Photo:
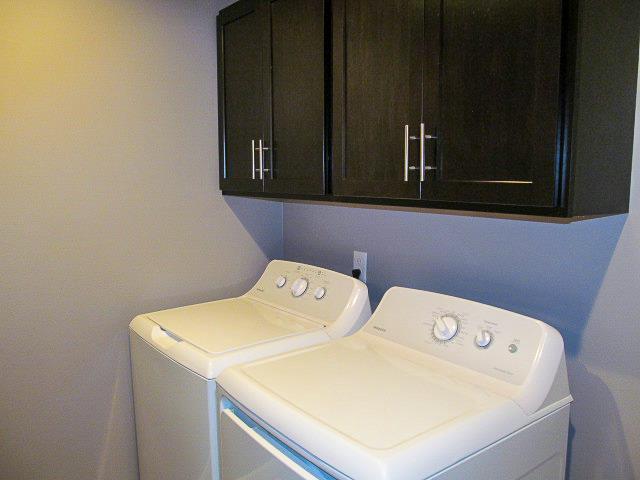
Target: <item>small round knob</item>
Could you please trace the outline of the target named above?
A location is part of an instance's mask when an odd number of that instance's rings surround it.
[[[478,347],[482,348],[486,348],[491,344],[492,338],[491,332],[487,330],[482,329],[477,332],[475,339],[475,343]]]
[[[324,297],[326,293],[326,289],[323,287],[319,287],[315,290],[314,295],[314,296],[316,300],[320,300]]]
[[[280,276],[276,278],[275,283],[277,287],[277,288],[281,288],[285,285],[287,281],[286,277],[282,276]]]
[[[297,278],[299,279],[295,280],[291,287],[291,292],[294,297],[299,297],[305,293],[308,287],[308,280],[304,278]]]
[[[459,326],[459,321],[454,315],[448,314],[436,317],[433,328],[433,333],[436,339],[443,341],[448,341],[452,339],[458,332]]]

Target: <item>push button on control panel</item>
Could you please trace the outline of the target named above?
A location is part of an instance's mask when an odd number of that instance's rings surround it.
[[[281,288],[286,284],[287,280],[287,278],[283,276],[280,276],[276,278],[275,283],[277,287],[277,288]]]
[[[314,295],[315,299],[317,300],[321,300],[326,294],[326,289],[323,287],[319,287],[315,290]]]
[[[304,278],[298,278],[298,279],[294,281],[291,287],[291,292],[294,297],[299,297],[303,295],[306,291],[308,287],[308,280]]]

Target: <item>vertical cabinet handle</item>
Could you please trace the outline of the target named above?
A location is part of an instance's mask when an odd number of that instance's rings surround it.
[[[420,127],[420,181],[423,182],[425,181],[425,124],[421,122]]]
[[[409,171],[413,171],[418,169],[420,167],[413,166],[409,166],[410,141],[414,141],[419,140],[419,137],[414,136],[410,136],[409,131],[409,125],[405,125],[404,128],[404,181],[407,182],[409,181]],[[421,152],[423,151],[423,147],[421,143]]]
[[[421,133],[422,151],[421,155],[422,161],[422,165],[421,172],[422,176],[421,181],[424,181],[425,171],[433,171],[437,170],[437,167],[429,166],[426,165],[426,162],[424,150],[424,145],[427,140],[436,140],[438,139],[437,135],[433,135],[425,134],[425,127],[423,122],[421,125]]]
[[[258,165],[259,172],[259,176],[260,180],[263,180],[264,176],[263,167],[264,159],[263,154],[263,150],[262,146],[263,142],[260,138],[258,147],[259,153],[259,167]]]
[[[255,140],[251,140],[251,147],[252,167],[252,179],[255,180],[256,178],[256,173],[255,175],[256,170],[255,165]]]
[[[405,125],[404,128],[404,181],[408,183],[409,177],[409,125]]]
[[[264,180],[264,154],[263,141],[261,138],[259,141],[259,170],[260,180]]]

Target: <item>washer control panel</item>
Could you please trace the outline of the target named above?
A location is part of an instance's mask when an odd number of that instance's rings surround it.
[[[552,328],[537,320],[512,312],[468,300],[430,292],[394,287],[387,292],[374,314],[365,327],[365,331],[409,347],[514,384],[521,384],[535,365],[536,359],[545,338],[544,331]]]
[[[249,294],[255,297],[302,314],[315,317],[325,322],[330,322],[339,316],[348,305],[355,289],[366,289],[365,285],[353,278],[327,269],[304,264],[279,260],[275,260],[270,263],[262,276]]]

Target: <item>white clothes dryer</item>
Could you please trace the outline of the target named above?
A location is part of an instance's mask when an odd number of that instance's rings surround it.
[[[353,336],[318,346],[227,369],[218,381],[220,447],[222,480],[330,480],[467,480],[564,479],[570,403],[562,337],[555,329],[537,320],[483,304],[440,294],[395,287],[387,292],[367,325]]]
[[[217,440],[217,418],[215,394],[216,378],[226,367],[325,342],[353,333],[371,316],[367,287],[358,280],[323,268],[277,260],[271,262],[254,287],[241,297],[178,308],[138,316],[130,323],[130,340],[140,480],[215,480],[219,479]]]

